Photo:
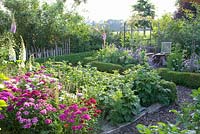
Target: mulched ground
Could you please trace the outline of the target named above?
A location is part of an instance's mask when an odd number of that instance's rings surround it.
[[[163,107],[156,112],[149,114],[147,114],[132,124],[129,125],[120,129],[120,132],[114,133],[112,134],[138,134],[136,127],[137,124],[143,124],[148,126],[149,125],[154,125],[158,123],[156,122],[168,122],[175,123],[176,121],[176,115],[168,111],[173,109],[180,110],[180,105],[187,102],[192,102],[192,98],[190,96],[192,90],[191,89],[180,86],[177,86],[178,95],[178,99],[176,103],[172,105],[165,107]]]

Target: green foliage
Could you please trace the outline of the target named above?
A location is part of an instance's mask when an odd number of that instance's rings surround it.
[[[173,15],[168,14],[163,16],[162,18],[157,20],[153,22],[153,36],[159,41],[159,45],[161,41],[170,41],[174,43],[175,45],[176,43],[180,44],[180,48],[176,48],[181,51],[186,51],[186,57],[189,57],[194,51],[196,54],[200,54],[200,46],[198,45],[200,41],[200,39],[198,35],[200,34],[200,27],[199,22],[200,18],[199,5],[196,5],[195,8],[197,9],[195,18],[185,19],[178,19],[174,20],[171,16]]]
[[[122,50],[120,50],[113,45],[109,46],[106,46],[106,48],[99,50],[97,54],[97,60],[102,62],[109,63],[119,64],[123,66],[123,65],[135,63],[135,61],[132,56],[131,57],[128,53],[128,51]]]
[[[74,65],[78,63],[79,62],[83,63],[87,63],[88,62],[87,59],[84,58],[89,57],[95,55],[96,52],[94,51],[90,51],[92,52],[86,52],[76,53],[68,55],[57,56],[53,57],[46,58],[36,59],[36,62],[43,63],[48,60],[50,59],[51,60],[58,62],[66,61],[73,64]]]
[[[159,98],[161,99],[158,99],[162,102],[160,103],[166,104],[170,104],[176,101],[177,99],[177,92],[176,85],[175,83],[164,80],[161,80],[159,84],[161,84],[159,85],[165,89],[166,90],[161,91]],[[169,90],[166,92],[164,91]],[[169,91],[171,92],[168,92]]]
[[[155,103],[161,103],[167,105],[174,102],[176,98],[176,88],[175,89],[173,84],[173,86],[166,86],[167,82],[165,84],[165,81],[159,81],[161,80],[159,76],[156,72],[156,71],[145,68],[141,66],[138,66],[138,69],[135,70],[135,78],[133,82],[133,86],[132,89],[135,90],[136,94],[139,96],[141,105],[146,106],[148,106]],[[173,97],[174,92],[175,94]]]
[[[196,90],[194,90],[192,91],[192,95],[193,101],[194,102],[185,104],[181,107],[181,111],[172,110],[171,112],[173,112],[178,115],[177,122],[175,125],[170,123],[167,124],[160,122],[155,126],[149,126],[147,127],[141,124],[137,125],[137,128],[141,134],[153,134],[157,133],[162,134],[199,134],[200,132],[200,114],[199,110],[200,104],[200,88]]]
[[[182,72],[168,71],[170,70],[166,69],[162,68],[163,69],[158,69],[158,72],[159,74],[164,80],[171,81],[177,84],[178,85],[187,86],[185,87],[194,88],[198,88],[200,85],[200,74],[198,73]]]
[[[150,24],[150,22],[144,18],[152,17],[150,18],[154,18],[155,14],[155,10],[154,12],[155,8],[154,5],[151,4],[149,0],[138,0],[136,4],[134,5],[133,6],[133,12],[136,12],[137,15],[141,17],[141,18],[142,19],[138,20],[137,27],[151,27]]]
[[[92,97],[96,99],[99,105],[98,106],[104,113],[103,118],[108,120],[114,124],[119,123],[130,121],[134,117],[132,116],[136,115],[140,108],[139,99],[134,93],[135,92],[131,90],[132,84],[132,79],[133,75],[131,74],[125,76],[120,74],[116,72],[113,74],[102,72],[97,71],[97,69],[92,67],[88,66],[85,68],[80,65],[79,65],[75,67],[68,66],[67,64],[63,63],[53,63],[53,65],[50,61],[49,63],[45,63],[45,64],[54,75],[58,77],[63,84],[63,86],[66,90],[67,91],[71,93],[82,93],[85,98],[90,98]],[[70,99],[68,100],[63,100],[65,101],[69,101]],[[123,111],[120,109],[124,109]]]
[[[114,70],[122,71],[123,69],[123,67],[122,66],[117,64],[107,63],[95,61],[94,61],[89,64],[93,67],[94,67],[98,68],[96,69],[103,72],[113,73]]]
[[[193,90],[192,93],[193,102],[189,104],[185,105],[184,104],[181,110],[181,112],[176,112],[178,115],[178,119],[179,123],[183,125],[184,127],[185,128],[189,130],[194,130],[197,134],[200,133],[200,110],[199,112],[200,104],[200,88],[196,89],[198,90]]]
[[[175,71],[181,71],[182,70],[182,66],[183,58],[182,53],[176,52],[172,53],[167,57],[167,67],[172,70]]]
[[[151,126],[147,127],[141,124],[139,124],[138,123],[137,128],[139,132],[139,133],[144,134],[188,134],[192,132],[192,131],[187,130],[183,130],[176,125],[172,124],[167,124],[160,122],[158,122],[158,125]]]
[[[11,54],[12,56],[13,54],[14,53],[10,54],[12,53],[8,51],[12,48],[13,50],[15,46],[16,48],[16,43],[13,35],[11,34],[13,33],[5,33],[1,36],[0,37],[0,64],[4,63],[2,62],[4,61],[8,61]]]
[[[58,45],[58,46],[70,41],[71,47],[71,52],[77,52],[86,51],[88,47],[90,49],[88,50],[100,48],[93,43],[90,43],[93,39],[91,30],[89,25],[85,24],[83,17],[77,14],[77,12],[66,9],[64,5],[69,4],[68,1],[63,0],[55,1],[50,4],[46,2],[41,2],[38,0],[4,0],[2,4],[10,11],[14,14],[17,26],[16,34],[22,36],[27,47],[27,49],[31,47],[35,49],[48,47],[49,48]],[[0,29],[0,33],[5,32],[3,31],[8,31],[8,26],[11,22],[11,18],[9,12],[3,11],[5,10],[0,10],[0,20],[2,20],[2,24]],[[101,36],[98,32],[98,39],[101,39]]]

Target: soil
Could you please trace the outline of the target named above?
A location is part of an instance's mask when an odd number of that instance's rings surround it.
[[[161,108],[156,112],[152,113],[148,113],[139,119],[135,122],[130,124],[127,126],[121,128],[120,131],[116,132],[117,133],[113,132],[112,134],[139,134],[139,133],[136,128],[136,125],[139,124],[143,124],[147,126],[150,125],[154,125],[158,123],[156,122],[163,122],[168,123],[166,122],[175,123],[176,121],[176,115],[174,113],[170,112],[169,111],[173,109],[180,111],[181,105],[188,102],[192,102],[192,99],[190,95],[192,91],[193,90],[185,87],[179,86],[177,86],[178,98],[177,102],[169,106],[166,106]]]

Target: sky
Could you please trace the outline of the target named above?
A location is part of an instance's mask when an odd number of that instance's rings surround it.
[[[96,21],[112,19],[120,19],[127,20],[131,15],[131,6],[135,4],[138,1],[136,0],[87,0],[87,2],[86,4],[82,4],[80,8],[79,9],[80,14],[84,16],[87,20]],[[156,15],[157,17],[161,17],[164,13],[172,13],[176,10],[175,3],[176,0],[151,0],[152,4],[154,4],[156,9]]]

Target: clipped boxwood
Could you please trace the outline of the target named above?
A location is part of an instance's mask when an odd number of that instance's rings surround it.
[[[169,102],[161,102],[164,104],[171,104],[177,100],[177,93],[176,84],[173,82],[168,81],[164,80],[161,80],[159,84],[160,84],[160,86],[167,90],[169,90],[169,93],[168,91],[164,93],[166,94],[160,93],[162,94],[160,94],[162,98],[161,97],[161,100],[165,100],[163,98],[166,97],[166,100]]]
[[[200,73],[183,72],[169,71],[169,70],[164,68],[160,68],[159,70],[158,68],[158,72],[160,76],[164,79],[168,81],[171,81],[177,84],[178,85],[186,86],[187,87],[192,88],[196,88],[200,87]]]
[[[90,61],[90,65],[93,67],[96,67],[97,69],[98,70],[104,72],[113,73],[113,69],[114,70],[122,71],[123,69],[123,67],[122,66],[117,64],[107,63],[95,61],[91,62]]]
[[[93,61],[96,61],[98,59],[94,56],[95,57],[89,56],[91,57],[85,57],[83,60],[83,64],[85,64],[89,63]]]

